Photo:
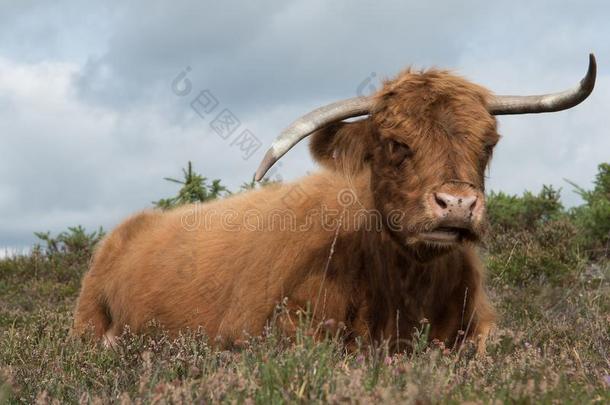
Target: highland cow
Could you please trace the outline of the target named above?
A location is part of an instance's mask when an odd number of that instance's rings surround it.
[[[81,335],[89,325],[97,336],[111,342],[127,326],[137,333],[153,320],[173,334],[186,328],[202,328],[209,337],[226,347],[245,337],[262,334],[280,301],[286,306],[277,324],[287,333],[294,333],[295,313],[307,310],[316,324],[342,324],[344,342],[350,346],[358,337],[371,343],[389,340],[395,349],[405,348],[424,317],[429,323],[429,337],[452,345],[461,336],[478,340],[480,351],[496,317],[484,289],[485,272],[476,249],[485,229],[484,175],[499,137],[494,115],[550,112],[571,108],[585,99],[595,86],[596,60],[590,55],[588,73],[576,88],[564,92],[537,96],[498,96],[447,71],[404,71],[370,97],[357,97],[314,110],[288,127],[271,146],[255,176],[260,181],[270,167],[299,140],[311,135],[310,151],[322,170],[291,183],[276,184],[201,205],[184,206],[164,212],[148,210],[123,222],[99,245],[83,282],[75,313],[74,332]],[[343,120],[361,116],[366,118],[350,122]]]

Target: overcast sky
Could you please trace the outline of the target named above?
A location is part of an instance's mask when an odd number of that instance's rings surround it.
[[[589,187],[600,162],[610,160],[610,3],[602,1],[353,1],[158,1],[101,2],[65,1],[47,2],[0,0],[0,245],[19,248],[34,243],[33,231],[60,231],[71,225],[111,228],[130,213],[151,206],[151,201],[175,194],[176,185],[161,180],[166,176],[180,177],[180,169],[191,159],[196,170],[211,178],[220,178],[232,188],[250,179],[266,149],[278,132],[295,118],[322,104],[372,90],[383,77],[391,77],[407,66],[449,68],[499,94],[512,93],[530,94],[560,90],[575,85],[586,71],[588,52],[596,53],[599,68],[596,89],[590,98],[574,109],[554,114],[499,117],[501,140],[492,162],[488,188],[516,193],[550,184],[563,188],[564,204],[577,204],[579,200],[563,177]],[[287,155],[276,174],[288,181],[315,169],[303,143]],[[212,120],[226,108],[241,124],[226,140],[210,127]],[[246,128],[264,145],[247,159],[236,141]],[[212,99],[201,116],[190,106],[194,99]],[[183,71],[189,83],[172,84]]]

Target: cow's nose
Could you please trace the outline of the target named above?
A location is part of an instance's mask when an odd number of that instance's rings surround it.
[[[477,209],[479,204],[477,196],[473,194],[471,195],[454,195],[441,192],[437,192],[433,194],[432,202],[434,214],[440,219],[444,219],[448,220],[452,219],[469,221]]]

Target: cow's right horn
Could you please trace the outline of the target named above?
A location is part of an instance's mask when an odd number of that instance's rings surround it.
[[[266,153],[255,174],[255,180],[259,182],[273,165],[278,160],[295,145],[304,138],[310,135],[317,130],[334,122],[340,121],[348,118],[360,116],[368,114],[372,106],[372,99],[369,97],[357,97],[332,103],[314,110],[296,120],[281,133],[274,141]]]

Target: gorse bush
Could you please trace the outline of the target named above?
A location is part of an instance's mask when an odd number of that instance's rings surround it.
[[[560,203],[560,191],[546,185],[537,195],[527,191],[521,196],[492,192],[487,197],[487,210],[490,228],[486,241],[488,265],[492,277],[498,278],[497,282],[507,282],[518,285],[533,281],[560,283],[567,284],[573,282],[585,268],[589,259],[605,261],[608,257],[608,238],[610,231],[610,164],[604,163],[599,166],[593,189],[589,191],[573,184],[585,202],[581,205],[567,210]]]
[[[564,208],[560,201],[560,190],[556,190],[551,186],[544,185],[542,190],[536,195],[527,190],[521,197],[500,192],[491,192],[487,197],[486,205],[488,218],[490,222],[496,229],[503,230],[515,230],[532,229],[547,222],[559,218],[564,212]]]
[[[226,186],[222,185],[221,180],[217,179],[213,180],[211,184],[208,184],[208,179],[200,174],[193,171],[191,162],[189,161],[186,169],[183,169],[184,180],[179,180],[171,178],[165,178],[165,180],[182,185],[177,196],[169,198],[161,199],[152,204],[157,208],[166,209],[170,209],[181,205],[195,203],[202,203],[234,194]],[[276,183],[276,181],[265,178],[260,183],[252,179],[251,181],[242,183],[239,189],[239,192],[249,191]]]
[[[35,234],[42,243],[37,244],[32,248],[31,258],[38,263],[36,269],[44,268],[51,272],[57,277],[64,280],[72,278],[74,274],[80,274],[82,267],[88,263],[98,242],[104,237],[105,233],[101,226],[98,230],[89,233],[81,225],[73,227],[69,227],[67,231],[62,232],[53,237],[50,232],[40,232]]]
[[[537,195],[527,191],[521,196],[511,195],[501,192],[491,192],[487,197],[487,212],[490,228],[485,243],[487,250],[487,265],[492,278],[495,282],[519,285],[532,281],[545,282],[564,282],[578,274],[583,258],[580,252],[578,237],[579,231],[567,215],[560,201],[560,191],[545,185]]]
[[[177,196],[160,200],[153,203],[155,207],[163,209],[169,209],[180,205],[208,201],[230,194],[227,188],[221,184],[221,180],[217,179],[213,180],[211,184],[208,184],[208,178],[194,172],[192,168],[192,163],[189,161],[186,169],[183,169],[184,180],[179,180],[172,178],[165,178],[165,180],[182,185]]]
[[[62,300],[67,293],[74,294],[80,286],[80,279],[87,267],[96,246],[105,235],[103,228],[88,233],[82,226],[75,226],[54,236],[49,232],[34,233],[41,241],[32,247],[30,254],[10,256],[0,260],[0,296],[4,296],[7,301],[4,309],[13,307],[22,308],[30,308],[34,300],[41,295],[52,294],[55,300]],[[23,284],[23,291],[19,292],[5,286],[13,284]],[[0,313],[0,325],[4,321]]]
[[[270,185],[276,184],[280,182],[280,180],[272,180],[268,178],[264,178],[260,181],[257,182],[254,178],[251,181],[242,183],[240,187],[240,192],[253,190],[258,188],[263,187]]]
[[[595,178],[593,190],[588,191],[577,185],[570,182],[576,189],[576,191],[584,200],[585,204],[574,208],[569,211],[570,216],[582,232],[581,237],[585,246],[591,254],[597,257],[601,256],[610,257],[610,164],[603,163],[598,166],[598,172]]]
[[[75,227],[69,227],[67,231],[62,232],[55,237],[51,236],[51,232],[38,232],[34,235],[39,239],[44,242],[44,245],[37,244],[34,249],[38,250],[46,256],[50,258],[61,256],[82,255],[86,256],[90,255],[97,243],[102,239],[105,234],[104,230],[100,227],[97,231],[87,233],[83,227],[79,225]]]

